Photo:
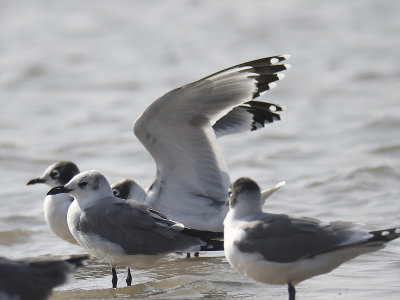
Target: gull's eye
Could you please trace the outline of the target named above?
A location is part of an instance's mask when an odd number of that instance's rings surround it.
[[[117,197],[120,195],[120,191],[117,189],[112,189],[113,194],[116,198]]]
[[[50,176],[51,178],[55,179],[59,177],[60,177],[60,171],[56,169],[55,169],[51,171]]]
[[[81,181],[78,185],[79,187],[84,188],[88,185],[88,182],[86,181]]]

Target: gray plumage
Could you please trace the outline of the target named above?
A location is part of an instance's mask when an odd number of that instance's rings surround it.
[[[373,231],[367,231],[361,224],[337,221],[328,223],[311,218],[290,216],[283,214],[274,214],[262,212],[262,198],[259,186],[252,180],[248,178],[241,178],[233,183],[231,196],[229,200],[230,208],[224,222],[224,243],[226,257],[230,264],[245,276],[260,282],[272,284],[288,284],[289,300],[294,300],[296,291],[294,285],[309,278],[329,272],[338,267],[343,263],[362,254],[373,252],[383,248],[387,242],[400,237],[400,228],[395,228]]]
[[[89,234],[97,234],[102,238],[106,240],[117,244],[123,248],[124,252],[128,255],[144,254],[149,255],[153,255],[185,250],[198,244],[199,250],[201,245],[205,245],[205,242],[195,237],[190,236],[181,232],[183,228],[177,223],[169,219],[160,213],[153,210],[147,205],[131,200],[124,202],[114,202],[115,197],[110,199],[89,208],[85,209],[85,214],[81,216],[80,221],[77,227],[78,231]]]
[[[222,231],[222,223],[227,211],[224,204],[228,196],[230,181],[227,166],[216,138],[223,135],[238,132],[254,130],[281,118],[276,112],[281,110],[280,106],[253,100],[277,84],[273,83],[284,76],[278,73],[289,68],[288,64],[280,64],[289,56],[274,56],[248,62],[231,67],[171,91],[159,98],[149,106],[135,123],[134,133],[153,157],[156,163],[157,173],[154,183],[147,189],[145,202],[158,210],[167,214],[173,219],[183,223],[187,226],[201,230]]]
[[[69,275],[82,265],[83,260],[89,258],[86,255],[64,260],[55,260],[35,261],[31,262],[20,260],[21,261],[16,261],[5,258],[0,258],[0,299],[38,300],[43,300],[48,298],[51,294],[53,288],[66,282]]]
[[[273,262],[287,263],[296,261],[302,258],[310,258],[323,253],[338,250],[345,247],[350,247],[361,243],[358,241],[351,243],[348,242],[354,234],[354,223],[346,222],[334,222],[324,225],[320,221],[310,218],[296,218],[285,215],[265,214],[262,219],[249,222],[243,229],[246,233],[247,239],[235,243],[241,251],[251,253],[259,253],[267,260]]]

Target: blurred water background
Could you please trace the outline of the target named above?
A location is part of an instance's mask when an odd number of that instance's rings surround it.
[[[43,218],[42,203],[48,188],[44,186],[24,186],[29,179],[40,176],[51,163],[61,160],[72,160],[83,170],[96,169],[105,174],[111,183],[127,177],[134,178],[146,187],[156,175],[153,160],[131,131],[134,122],[148,105],[165,92],[224,68],[249,60],[277,54],[292,54],[290,62],[293,66],[275,89],[263,96],[263,100],[283,105],[282,120],[259,131],[219,139],[229,164],[232,181],[241,176],[253,177],[264,189],[286,179],[287,185],[269,199],[264,209],[331,220],[340,219],[367,223],[373,230],[400,224],[400,64],[400,2],[367,0],[307,1],[216,1],[184,0],[94,1],[0,0],[0,255],[12,258],[51,258],[82,253],[81,249],[57,238],[48,228]],[[115,298],[187,299],[213,298],[262,299],[287,299],[286,287],[258,284],[246,279],[232,269],[221,252],[217,257],[206,255],[192,259],[171,255],[153,269],[133,271],[133,287],[124,287],[125,269],[119,269],[119,290],[110,289],[111,281],[109,267],[97,259],[76,274],[75,279],[55,292],[52,299]],[[395,241],[384,250],[356,259],[327,275],[319,276],[298,285],[298,299],[400,299],[400,241]]]

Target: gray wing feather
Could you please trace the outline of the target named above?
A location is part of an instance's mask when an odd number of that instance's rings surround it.
[[[163,205],[163,209],[175,204],[177,199],[194,199],[190,204],[188,200],[185,207],[189,207],[191,213],[206,205],[220,205],[225,202],[228,192],[230,181],[226,164],[211,126],[237,106],[253,99],[269,89],[272,82],[280,79],[276,73],[287,69],[287,65],[281,64],[276,64],[286,59],[286,56],[275,56],[246,63],[215,73],[200,80],[169,92],[150,105],[135,124],[134,131],[136,135],[156,161],[158,175],[153,187],[163,190],[162,196],[156,195],[152,197],[161,203],[151,202],[151,205],[161,209],[159,205]]]
[[[160,213],[149,210],[149,206],[131,200],[121,203],[107,203],[98,205],[85,210],[85,214],[82,214],[77,230],[86,233],[95,233],[104,239],[117,244],[123,248],[126,254],[130,255],[139,254],[151,255],[177,251],[183,251],[190,247],[205,244],[197,238],[190,237],[183,234],[173,227],[176,223]]]
[[[309,258],[322,253],[340,248],[349,246],[351,239],[354,234],[359,232],[354,230],[355,224],[347,222],[336,222],[324,224],[317,220],[310,218],[295,218],[285,215],[267,215],[261,220],[251,222],[243,228],[247,235],[247,239],[235,242],[242,252],[256,252],[261,254],[266,260],[283,263],[292,262],[302,258]],[[362,240],[359,239],[353,243],[358,243]]]

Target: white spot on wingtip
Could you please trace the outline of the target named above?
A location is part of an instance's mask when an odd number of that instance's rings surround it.
[[[381,232],[381,234],[382,236],[386,236],[390,234],[389,231],[385,231]]]
[[[284,64],[284,67],[287,69],[289,69],[293,66],[289,64],[288,64]]]
[[[396,228],[394,232],[397,234],[400,234],[400,228]]]
[[[271,89],[277,86],[278,85],[274,82],[268,84],[269,89]]]
[[[285,74],[281,73],[277,74],[278,79],[280,80],[284,78],[285,78]]]
[[[273,58],[271,58],[270,61],[271,64],[275,64],[279,62],[279,59],[275,57]]]
[[[281,56],[285,59],[288,59],[292,56],[290,54],[286,54]]]
[[[177,223],[175,224],[170,228],[180,231],[182,230],[186,227],[181,223]]]

